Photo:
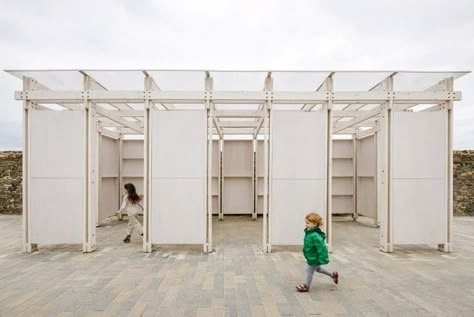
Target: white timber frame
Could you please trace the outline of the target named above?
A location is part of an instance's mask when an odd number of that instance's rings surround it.
[[[380,223],[380,251],[393,253],[394,241],[394,230],[393,189],[393,113],[400,112],[436,111],[446,116],[446,136],[443,142],[446,155],[445,174],[445,220],[444,241],[439,242],[439,251],[452,252],[453,175],[452,168],[453,107],[455,101],[461,100],[461,92],[454,90],[453,81],[469,72],[445,72],[427,88],[408,90],[395,89],[398,76],[414,73],[429,76],[432,72],[392,72],[381,81],[367,91],[334,89],[337,72],[328,72],[323,81],[310,83],[318,88],[312,92],[307,89],[274,89],[278,83],[278,76],[285,72],[267,71],[262,91],[245,89],[233,90],[214,90],[213,71],[202,71],[203,89],[163,89],[157,85],[152,73],[160,70],[135,70],[143,75],[143,90],[109,90],[92,75],[101,71],[94,70],[68,70],[79,74],[83,77],[82,89],[51,89],[47,83],[40,82],[35,76],[50,71],[7,70],[11,74],[23,79],[23,89],[15,92],[15,99],[23,102],[24,153],[23,158],[23,251],[32,252],[38,248],[31,238],[31,137],[30,116],[32,111],[82,111],[85,121],[84,144],[84,174],[83,252],[92,252],[96,249],[95,232],[100,189],[99,152],[101,135],[105,135],[119,140],[120,157],[124,141],[127,137],[136,135],[143,136],[144,148],[144,225],[143,252],[152,252],[152,245],[150,237],[152,218],[150,192],[152,176],[152,135],[150,129],[150,112],[154,109],[162,111],[181,111],[183,105],[201,105],[207,114],[205,213],[206,233],[202,248],[206,252],[212,252],[213,177],[212,170],[213,164],[218,164],[218,219],[223,220],[222,201],[222,162],[213,162],[213,146],[219,145],[219,160],[222,161],[223,142],[226,136],[248,136],[254,152],[252,185],[254,200],[252,218],[257,219],[257,192],[256,157],[262,154],[264,158],[263,195],[263,236],[262,247],[265,252],[271,252],[272,194],[272,123],[273,111],[279,106],[298,107],[299,112],[322,111],[327,115],[327,135],[325,147],[325,217],[324,226],[330,251],[332,247],[332,135],[347,135],[353,140],[373,135],[376,140],[377,166],[377,216],[376,223]],[[123,186],[123,164],[120,158],[119,175],[120,193]],[[353,197],[357,193],[357,175],[354,167]],[[263,141],[263,153],[257,153],[258,141]],[[244,105],[259,105],[251,111]],[[425,109],[417,110],[417,105],[429,105]],[[355,219],[357,202],[355,197],[353,207]],[[354,166],[357,161],[354,141]],[[232,109],[217,106],[234,105]],[[143,105],[141,110],[133,105]],[[52,105],[59,106],[56,110]]]

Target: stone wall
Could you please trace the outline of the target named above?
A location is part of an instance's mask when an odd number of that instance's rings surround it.
[[[474,174],[473,176],[474,168],[474,149],[469,151],[455,151],[453,160],[454,164],[454,210],[456,215],[469,215],[474,216]]]
[[[22,207],[22,188],[21,184],[22,178],[22,157],[21,152],[13,152],[0,152],[0,213],[21,213]],[[474,215],[474,150],[469,151],[454,151],[454,213],[457,215]]]
[[[22,153],[18,151],[7,151],[5,152],[0,152],[0,213],[21,213],[22,209]]]

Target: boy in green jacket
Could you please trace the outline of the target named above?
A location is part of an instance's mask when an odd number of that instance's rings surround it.
[[[325,242],[326,236],[319,227],[323,225],[322,219],[320,215],[316,213],[310,213],[305,218],[306,227],[305,232],[303,251],[307,264],[304,284],[297,285],[296,288],[299,292],[306,292],[309,290],[312,280],[314,272],[325,274],[332,278],[335,284],[338,284],[338,272],[332,272],[322,266],[329,263],[328,253]]]

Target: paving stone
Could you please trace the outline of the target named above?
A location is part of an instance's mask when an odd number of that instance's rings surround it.
[[[383,254],[378,249],[378,229],[367,225],[362,217],[358,222],[335,220],[333,227],[333,248],[328,269],[340,271],[340,283],[336,286],[329,277],[316,273],[309,293],[297,293],[294,287],[304,279],[304,259],[299,248],[277,248],[270,254],[263,253],[260,246],[262,221],[249,221],[246,216],[226,216],[224,220],[213,223],[215,252],[206,255],[200,248],[177,246],[157,246],[152,254],[143,254],[140,240],[135,235],[127,246],[121,242],[127,222],[110,220],[108,224],[97,229],[97,251],[90,254],[83,254],[79,245],[60,245],[40,246],[39,251],[29,254],[21,252],[21,216],[0,214],[0,316],[232,316],[473,316],[474,306],[474,218],[454,217],[454,252],[447,254],[437,251],[435,246],[396,246],[392,254]]]

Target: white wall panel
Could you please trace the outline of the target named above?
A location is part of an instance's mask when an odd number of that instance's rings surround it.
[[[101,182],[100,195],[99,221],[100,221],[108,217],[113,216],[115,212],[119,210],[119,200],[121,192],[119,194],[119,186],[118,182],[119,182],[117,178],[103,178]]]
[[[203,111],[153,111],[155,126],[153,132],[153,145],[152,152],[153,162],[152,177],[191,178],[198,178],[206,176],[205,169],[205,156],[207,137],[206,124],[206,113]]]
[[[205,206],[206,162],[207,122],[205,111],[181,111],[171,112],[155,110],[151,112],[151,146],[152,156],[151,163],[152,167],[151,196],[151,242],[159,244],[198,244],[205,243],[205,221],[206,217]]]
[[[446,112],[394,112],[392,123],[392,140],[391,159],[393,163],[392,171],[391,206],[393,217],[393,230],[394,244],[434,244],[443,243],[446,230],[447,204],[447,192],[446,175],[447,171],[446,156],[446,131],[447,117]]]
[[[252,177],[235,177],[231,178],[224,178],[223,197],[223,208],[224,214],[251,214],[253,210],[254,199],[252,183]]]
[[[124,158],[139,159],[139,158],[143,159],[144,157],[144,141],[142,140],[124,140],[123,143],[123,150],[122,148]]]
[[[272,197],[271,224],[271,236],[272,244],[279,245],[299,245],[303,243],[305,223],[304,217],[311,212],[316,212],[323,216],[324,214],[325,187],[324,180],[273,180]]]
[[[445,112],[393,112],[393,148],[395,152],[393,154],[393,178],[444,178],[446,173],[446,128],[447,117]]]
[[[445,179],[393,179],[393,189],[394,233],[393,231],[394,244],[434,244],[443,243],[446,226],[446,206]]]
[[[84,223],[83,217],[84,211],[84,182],[85,166],[84,161],[85,157],[84,140],[84,113],[79,111],[64,111],[60,112],[46,111],[32,111],[30,115],[31,131],[31,183],[30,188],[31,210],[31,242],[41,244],[82,243]]]
[[[369,177],[359,177],[357,187],[357,210],[358,214],[372,218],[376,219],[377,215],[377,211],[376,206],[377,208],[376,185],[375,178]]]
[[[273,111],[272,134],[274,145],[272,150],[273,168],[273,179],[323,179],[325,176],[325,170],[324,166],[325,156],[326,112],[305,112]]]
[[[31,162],[31,177],[35,178],[42,177],[48,178],[61,177],[67,177],[76,178],[83,177],[85,169],[84,162],[84,113],[80,111],[31,111],[30,115],[31,133],[31,140],[30,138],[31,150],[30,154]]]
[[[83,221],[84,208],[83,199],[83,180],[78,178],[75,179],[33,178],[31,182],[31,239],[32,243],[43,244],[82,244],[83,238],[83,230],[84,226]]]
[[[102,136],[101,142],[100,155],[100,160],[101,176],[112,177],[118,177],[119,175],[119,141],[108,137]]]
[[[357,140],[357,175],[366,177],[368,176],[375,177],[376,173],[376,153],[375,136],[373,135]]]
[[[152,234],[151,238],[153,243],[164,244],[200,244],[205,242],[205,212],[204,210],[205,202],[204,188],[205,184],[204,179],[166,179],[154,178],[152,184],[153,192],[156,193],[152,198]]]
[[[377,186],[376,182],[377,168],[376,137],[374,134],[361,139],[357,139],[357,201],[357,213],[378,220],[377,213]]]
[[[125,159],[123,163],[123,177],[143,177],[144,171],[144,160],[140,159]]]
[[[313,211],[318,213],[325,219],[325,201],[326,193],[325,166],[326,122],[327,114],[323,112],[303,112],[274,111],[272,119],[272,185],[270,219],[271,243],[277,245],[302,245],[305,215]]]

